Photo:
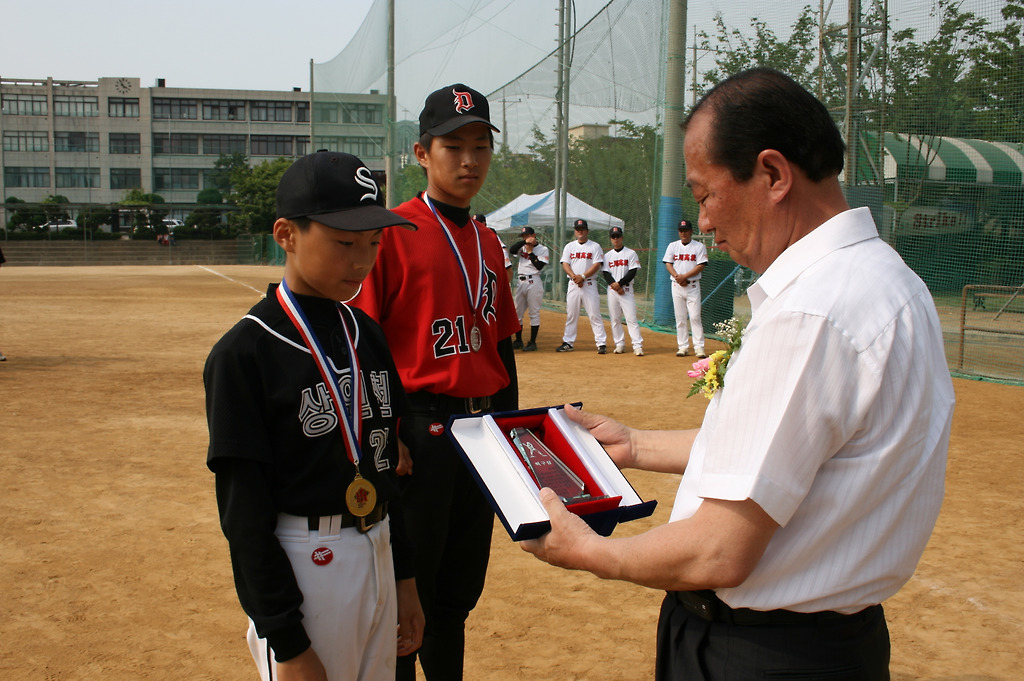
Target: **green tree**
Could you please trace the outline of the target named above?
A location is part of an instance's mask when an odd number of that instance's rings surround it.
[[[118,204],[128,210],[130,217],[129,232],[132,237],[148,238],[167,231],[161,222],[168,212],[160,205],[166,203],[164,197],[158,194],[145,192],[141,189],[134,188],[127,191],[123,199]]]
[[[5,201],[5,205],[7,214],[7,224],[9,229],[29,229],[47,221],[46,215],[39,208],[34,208],[20,207],[27,202],[13,196],[9,196]]]
[[[225,198],[232,195],[236,180],[247,175],[250,166],[247,156],[239,151],[231,154],[221,154],[215,163],[213,169],[206,171],[206,177],[214,188],[220,191]]]
[[[186,217],[185,224],[189,227],[196,228],[192,231],[205,232],[210,232],[220,227],[222,223],[222,210],[218,208],[198,208],[194,210]],[[196,203],[206,206],[223,206],[223,197],[219,190],[211,188],[200,191],[197,195]]]
[[[65,220],[70,219],[66,207],[71,202],[65,195],[48,195],[42,202],[42,209],[46,217],[46,221]]]
[[[276,218],[276,192],[281,176],[295,159],[281,157],[274,160],[262,162],[253,168],[244,170],[238,167],[232,175],[233,191],[231,195],[239,210],[229,215],[229,224],[239,232],[256,234],[272,232],[273,225]]]

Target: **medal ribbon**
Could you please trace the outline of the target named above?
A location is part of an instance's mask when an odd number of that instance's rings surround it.
[[[479,231],[473,227],[476,240],[479,268],[479,275],[475,292],[471,284],[467,266],[455,243],[453,236],[433,205],[425,191],[422,198],[436,218],[446,237],[449,246],[456,258],[464,279],[464,283],[472,312],[475,314],[482,299],[485,281],[483,252]]]
[[[358,470],[361,453],[359,444],[361,436],[361,423],[362,385],[360,369],[355,347],[339,306],[338,312],[344,328],[352,377],[352,397],[350,411],[344,408],[345,403],[342,398],[339,380],[329,365],[323,347],[312,330],[307,318],[283,278],[277,290],[278,300],[310,351],[314,361],[326,385],[332,401],[332,407],[342,426],[348,457]]]

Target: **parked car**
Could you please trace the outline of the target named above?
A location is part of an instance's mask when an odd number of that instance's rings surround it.
[[[164,218],[162,221],[163,225],[171,232],[180,227],[184,227],[183,221],[176,219]]]
[[[56,219],[37,226],[36,229],[40,231],[59,231],[71,228],[77,228],[78,226],[77,222],[72,219]]]

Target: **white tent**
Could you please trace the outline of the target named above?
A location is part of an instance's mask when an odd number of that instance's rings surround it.
[[[529,225],[535,227],[554,226],[554,210],[555,192],[552,190],[546,193],[533,195],[522,194],[504,206],[487,215],[487,226],[499,231],[507,231]],[[584,218],[591,229],[599,228],[624,227],[624,221],[600,210],[580,200],[571,194],[566,193],[566,213],[563,223],[570,227],[576,219]]]

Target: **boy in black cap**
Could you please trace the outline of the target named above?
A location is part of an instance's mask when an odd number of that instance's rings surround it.
[[[575,240],[565,245],[560,261],[563,269],[570,282],[567,287],[566,298],[566,320],[562,343],[555,352],[572,352],[577,335],[580,307],[584,306],[591,325],[598,354],[606,354],[606,333],[604,329],[600,303],[597,275],[602,269],[604,258],[602,247],[596,242],[589,239],[589,226],[586,220],[581,218],[574,221],[574,230]]]
[[[281,176],[273,237],[286,253],[284,279],[214,346],[205,364],[204,379],[210,440],[207,464],[215,474],[221,525],[229,545],[237,593],[250,622],[247,638],[262,679],[393,680],[397,654],[407,654],[420,646],[424,621],[416,590],[410,546],[402,527],[396,471],[399,460],[398,418],[408,411],[407,399],[381,330],[365,313],[342,303],[354,296],[374,264],[383,229],[397,225],[416,229],[410,222],[384,209],[381,193],[369,170],[353,155],[321,151],[298,160]]]
[[[517,409],[518,390],[511,336],[519,328],[500,243],[494,232],[471,218],[470,203],[486,179],[493,151],[493,131],[486,98],[474,89],[458,83],[429,94],[419,119],[421,136],[413,150],[428,179],[427,191],[395,208],[395,212],[417,224],[420,231],[389,230],[384,233],[377,265],[355,302],[377,320],[393,344],[395,360],[411,402],[412,414],[402,420],[402,440],[410,446],[414,470],[402,492],[407,528],[416,547],[416,581],[427,619],[423,645],[417,656],[428,681],[462,679],[466,620],[482,591],[488,561],[494,512],[444,431],[450,415]],[[399,680],[415,679],[415,655],[399,659]]]
[[[524,344],[521,330],[515,334],[514,348],[526,351],[537,351],[536,340],[539,330],[541,310],[544,292],[544,283],[541,278],[541,269],[550,262],[550,250],[538,242],[533,227],[523,226],[520,239],[509,248],[510,254],[519,256],[518,273],[518,284],[515,290],[515,302],[517,318],[521,321],[524,313],[528,311],[531,325],[529,340]]]

